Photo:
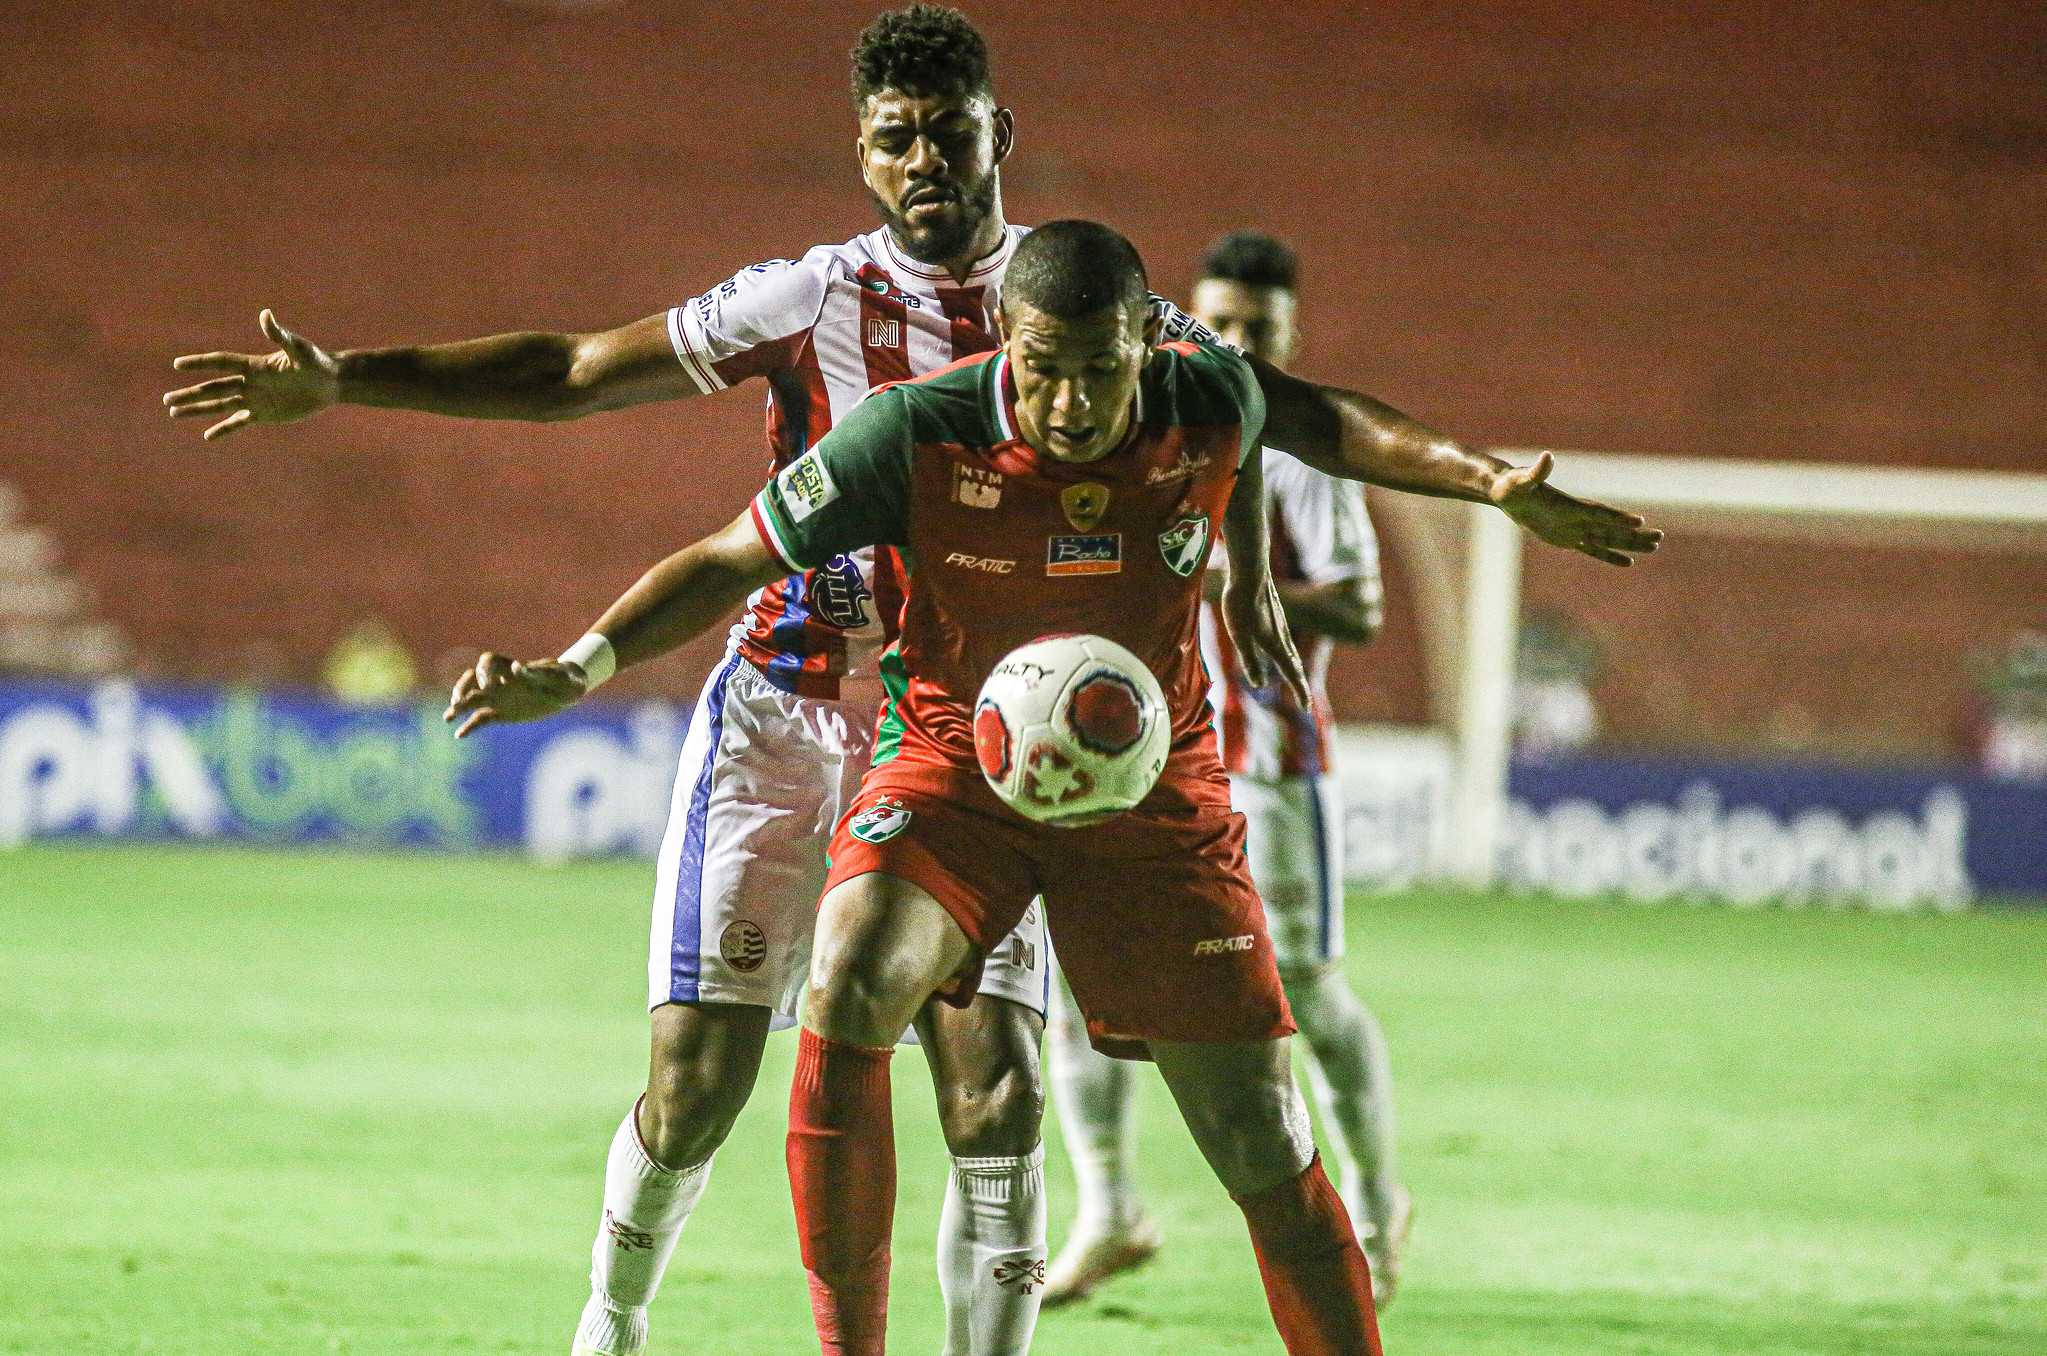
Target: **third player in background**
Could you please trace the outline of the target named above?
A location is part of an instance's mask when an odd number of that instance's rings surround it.
[[[1412,1211],[1395,1171],[1391,1070],[1379,1024],[1354,994],[1343,971],[1342,806],[1329,758],[1329,708],[1323,683],[1333,642],[1369,642],[1380,624],[1382,599],[1377,549],[1360,484],[1330,477],[1270,448],[1265,453],[1266,492],[1274,547],[1273,575],[1314,686],[1311,707],[1303,708],[1283,690],[1250,687],[1211,608],[1204,608],[1202,639],[1234,805],[1247,819],[1247,854],[1267,915],[1286,994],[1309,1050],[1308,1069],[1345,1203],[1369,1258],[1378,1305],[1392,1298]],[[1161,1242],[1136,1189],[1132,1104],[1137,1066],[1095,1053],[1063,984],[1048,1033],[1051,1078],[1080,1197],[1078,1218],[1049,1273],[1044,1303],[1050,1307],[1079,1300],[1105,1280],[1150,1258]],[[1231,344],[1284,369],[1297,352],[1295,256],[1282,242],[1258,232],[1238,230],[1216,241],[1206,258],[1190,309]]]

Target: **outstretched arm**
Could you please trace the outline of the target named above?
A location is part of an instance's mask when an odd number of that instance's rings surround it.
[[[1250,359],[1267,403],[1264,441],[1329,474],[1405,492],[1494,504],[1541,540],[1621,567],[1632,564],[1631,554],[1654,553],[1662,535],[1638,515],[1577,498],[1546,484],[1555,462],[1547,451],[1529,468],[1517,468],[1499,458],[1469,448],[1365,394],[1303,381],[1256,359]]]
[[[267,309],[258,321],[276,350],[267,354],[219,352],[180,356],[172,364],[178,371],[219,374],[163,397],[171,417],[211,419],[203,437],[211,441],[253,423],[294,423],[339,403],[409,409],[469,418],[561,420],[652,401],[697,395],[699,387],[675,357],[664,312],[614,329],[588,333],[515,332],[454,343],[331,352],[284,328]]]
[[[722,530],[673,555],[651,569],[604,613],[591,630],[607,642],[617,669],[664,655],[721,622],[754,590],[788,573],[764,545],[748,510]],[[527,721],[550,715],[574,703],[596,685],[584,665],[560,660],[516,661],[488,651],[455,683],[445,720],[463,719],[455,734],[460,738],[489,723]]]

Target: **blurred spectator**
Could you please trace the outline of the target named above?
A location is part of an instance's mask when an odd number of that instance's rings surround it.
[[[357,705],[386,704],[408,700],[419,686],[419,670],[412,656],[392,630],[381,620],[373,617],[359,623],[340,639],[322,667],[326,688],[341,702]]]
[[[1598,714],[1590,689],[1600,659],[1598,643],[1576,621],[1560,613],[1536,612],[1523,618],[1518,634],[1513,709],[1514,739],[1517,753],[1537,757],[1580,748],[1592,742],[1599,730]]]
[[[2032,631],[2022,631],[2000,650],[1978,658],[1976,680],[1987,710],[1980,728],[1979,763],[1986,775],[2006,780],[2047,781],[2047,635]]]

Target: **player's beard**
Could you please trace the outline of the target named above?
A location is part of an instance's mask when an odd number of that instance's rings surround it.
[[[976,188],[960,187],[958,201],[960,210],[951,220],[927,226],[913,225],[903,210],[890,206],[870,186],[867,192],[895,242],[911,258],[924,264],[941,265],[953,262],[972,245],[975,236],[994,210],[998,191],[998,181],[992,176]]]

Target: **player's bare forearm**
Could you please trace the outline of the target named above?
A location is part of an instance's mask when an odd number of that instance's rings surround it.
[[[268,354],[217,352],[182,355],[172,363],[178,372],[214,374],[196,384],[167,393],[162,401],[173,419],[204,419],[209,442],[252,425],[299,422],[341,403],[416,410],[469,418],[557,420],[697,393],[698,387],[672,353],[664,314],[593,334],[513,333],[448,344],[332,352],[285,328],[268,309],[259,317],[259,328],[278,348]]]
[[[610,641],[619,669],[659,657],[692,640],[728,617],[753,591],[789,573],[763,544],[748,513],[743,513],[724,529],[670,556],[649,570],[605,612],[592,629]]]
[[[1252,359],[1268,407],[1262,440],[1329,474],[1411,493],[1488,503],[1498,475],[1513,469],[1510,463],[1468,447],[1366,394],[1309,382]]]
[[[1306,634],[1324,636],[1339,643],[1366,644],[1375,638],[1381,626],[1381,611],[1362,579],[1314,583],[1303,580],[1275,580],[1290,631],[1297,637]]]
[[[747,514],[733,524],[655,566],[608,610],[593,629],[608,642],[617,669],[656,657],[701,634],[728,615],[753,589],[786,573],[762,544]],[[586,663],[554,659],[522,662],[487,651],[456,681],[444,719],[459,724],[454,734],[460,739],[487,725],[541,719],[567,708],[585,696],[594,683]]]
[[[1263,440],[1325,473],[1405,492],[1495,505],[1541,541],[1619,566],[1632,565],[1632,555],[1654,553],[1662,536],[1635,514],[1569,495],[1546,483],[1555,462],[1545,451],[1531,467],[1520,467],[1463,445],[1369,396],[1342,388],[1312,384],[1251,358],[1268,407]]]
[[[1240,573],[1270,575],[1270,526],[1264,502],[1262,449],[1243,459],[1223,516],[1222,535],[1230,568],[1224,582],[1224,588],[1233,587]]]
[[[337,354],[340,402],[377,407],[410,409],[458,417],[547,421],[577,418],[595,412],[696,394],[698,389],[675,359],[667,337],[664,317],[654,316],[619,329],[592,334],[518,332],[444,344],[353,350]]]
[[[1224,513],[1223,536],[1230,564],[1218,607],[1241,666],[1255,687],[1277,679],[1292,689],[1297,699],[1307,700],[1306,672],[1291,638],[1270,567],[1270,532],[1265,509],[1262,454],[1255,452],[1243,462]]]

